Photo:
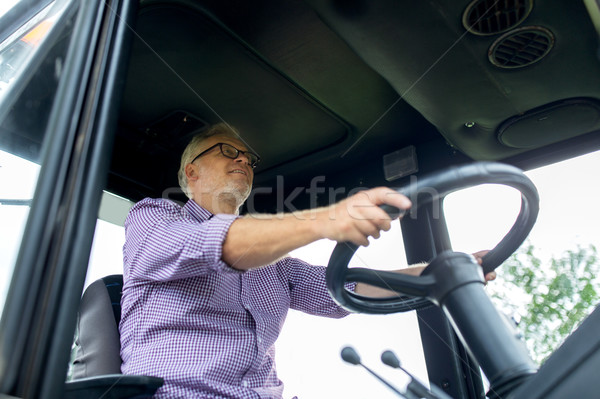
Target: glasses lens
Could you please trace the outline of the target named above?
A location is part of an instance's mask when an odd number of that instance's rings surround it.
[[[236,159],[241,152],[247,159],[249,164],[253,169],[257,164],[259,160],[259,156],[251,152],[240,151],[234,147],[228,144],[221,143],[221,151],[223,155],[227,157],[232,159]]]
[[[234,147],[227,144],[222,144],[221,147],[222,154],[227,157],[233,159],[237,158],[238,154],[239,154],[238,150]]]

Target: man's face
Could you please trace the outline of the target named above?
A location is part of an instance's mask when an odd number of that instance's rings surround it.
[[[186,172],[194,200],[210,208],[215,209],[214,205],[207,203],[207,201],[236,201],[238,208],[244,202],[250,193],[253,180],[253,171],[245,154],[240,154],[235,160],[222,155],[220,148],[217,146],[198,158],[191,164],[187,165]],[[198,147],[196,153],[199,154],[218,143],[225,143],[245,152],[248,148],[238,139],[225,135],[215,135],[204,140]]]

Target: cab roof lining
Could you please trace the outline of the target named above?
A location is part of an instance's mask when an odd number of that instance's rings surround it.
[[[264,160],[256,171],[256,185],[272,186],[278,175],[286,175],[286,185],[303,184],[309,175],[335,172],[349,167],[365,157],[380,157],[382,152],[400,148],[414,140],[407,126],[418,126],[424,140],[435,138],[434,130],[414,109],[403,102],[389,84],[369,67],[336,35],[327,28],[311,8],[300,2],[265,2],[256,6],[228,7],[227,2],[161,1],[143,1],[140,9],[119,124],[120,128],[111,169],[110,185],[133,198],[159,193],[162,187],[176,187],[176,172],[180,154],[187,140],[175,139],[172,148],[164,148],[165,136],[169,135],[168,126],[162,133],[153,128],[157,121],[176,111],[183,111],[207,124],[225,121],[241,130],[243,138]],[[148,169],[146,175],[139,169]]]
[[[232,0],[142,0],[122,109],[109,186],[135,200],[176,186],[176,170],[187,135],[174,139],[171,148],[163,148],[169,131],[156,130],[156,122],[175,112],[183,112],[207,125],[223,120],[239,128],[245,141],[265,160],[256,171],[256,187],[275,187],[278,176],[285,176],[285,190],[308,185],[313,175],[361,174],[360,165],[367,161],[380,171],[381,156],[408,145],[420,146],[433,141],[447,144],[473,160],[511,160],[549,143],[543,125],[532,132],[533,148],[514,148],[499,141],[499,128],[508,121],[563,101],[583,101],[592,110],[597,108],[600,97],[600,65],[592,50],[599,44],[583,4],[535,5],[523,24],[540,24],[553,31],[557,44],[545,59],[516,71],[501,70],[487,61],[488,47],[499,35],[482,37],[468,33],[460,22],[467,2],[407,2],[399,1],[356,2],[278,1],[240,2]],[[559,125],[575,128],[575,132],[554,132],[557,141],[600,131],[595,121],[560,119]]]
[[[388,0],[364,3],[362,12],[349,17],[343,8],[350,6],[341,2],[322,2],[310,0],[311,5],[325,22],[370,66],[389,82],[396,91],[440,131],[448,141],[473,159],[482,160],[499,160],[522,153],[526,150],[507,147],[497,140],[498,128],[505,120],[545,105],[574,98],[585,98],[594,103],[600,99],[600,64],[597,55],[598,39],[583,2],[571,2],[552,5],[534,3],[531,13],[520,26],[543,26],[551,30],[556,37],[556,43],[548,57],[528,67],[517,70],[506,70],[495,67],[487,59],[489,46],[500,35],[480,36],[471,34],[461,25],[462,15],[468,2],[405,2]],[[574,128],[589,121],[571,120],[567,122]],[[595,124],[593,129],[577,132],[582,135],[599,128]],[[564,131],[565,139],[571,137],[571,132]],[[532,132],[541,136],[544,132]]]

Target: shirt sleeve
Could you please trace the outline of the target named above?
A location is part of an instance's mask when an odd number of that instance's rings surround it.
[[[220,271],[237,272],[222,260],[222,246],[230,226],[237,217],[233,215],[215,215],[208,220],[201,222],[189,215],[184,214],[182,208],[170,201],[158,199],[146,199],[137,203],[130,211],[125,223],[125,234],[124,257],[125,275],[130,278],[154,281],[166,281],[187,278]]]
[[[322,266],[313,266],[299,259],[289,257],[282,260],[286,273],[290,290],[290,308],[301,311],[309,314],[334,318],[339,318],[344,317],[350,313],[336,304],[327,290],[325,277],[326,273],[326,268]],[[346,284],[346,288],[353,291],[355,287],[355,283]]]

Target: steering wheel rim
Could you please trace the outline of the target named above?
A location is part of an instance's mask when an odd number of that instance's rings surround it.
[[[512,227],[502,240],[482,258],[482,267],[485,274],[491,272],[509,257],[522,243],[528,235],[536,221],[539,210],[539,198],[537,190],[529,178],[519,169],[513,166],[494,162],[478,162],[470,164],[452,167],[440,172],[433,173],[397,190],[409,198],[413,204],[409,212],[414,212],[420,207],[434,201],[438,201],[454,191],[486,183],[507,185],[521,191],[521,209]],[[386,271],[358,268],[349,269],[348,264],[359,246],[348,242],[337,244],[330,258],[326,274],[326,284],[332,298],[342,307],[353,312],[380,314],[402,312],[421,309],[433,305],[427,298],[430,286],[434,283],[429,276],[412,276]],[[362,282],[385,288],[392,287],[403,294],[394,297],[382,298],[364,297],[345,288],[346,282]],[[400,210],[387,206],[381,206],[390,214],[398,214]],[[424,191],[431,195],[418,195]]]

